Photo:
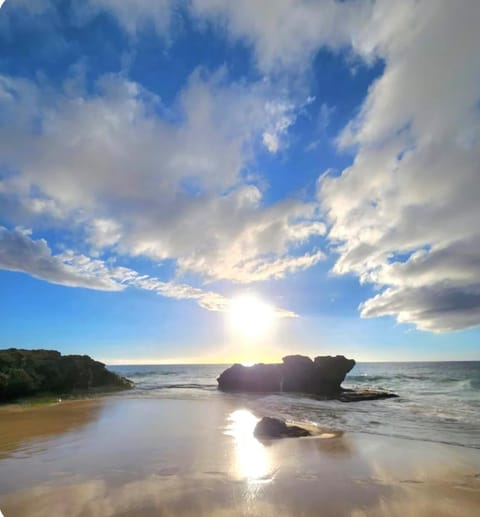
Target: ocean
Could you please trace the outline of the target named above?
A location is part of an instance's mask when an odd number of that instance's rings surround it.
[[[312,423],[324,428],[398,437],[444,443],[480,449],[480,361],[469,362],[357,363],[342,385],[347,388],[376,388],[396,392],[400,398],[346,403],[332,400],[322,401],[303,395],[281,393],[271,394],[226,394],[217,390],[216,378],[228,365],[133,365],[109,366],[110,369],[134,381],[136,388],[121,395],[128,397],[152,397],[180,399],[193,399],[215,397],[235,397],[259,416],[274,416],[301,422]]]

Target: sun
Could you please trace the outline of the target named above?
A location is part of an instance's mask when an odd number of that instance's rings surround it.
[[[228,318],[230,326],[233,332],[247,339],[252,340],[264,336],[272,328],[275,317],[275,312],[273,308],[254,294],[244,294],[234,298],[230,302],[228,312]]]

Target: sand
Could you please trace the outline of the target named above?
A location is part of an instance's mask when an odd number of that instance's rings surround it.
[[[20,410],[0,409],[0,509],[6,517],[169,516],[363,516],[480,516],[480,450],[363,434],[320,433],[313,437],[261,443],[251,435],[257,417],[242,406],[241,400],[227,396],[203,400],[179,400],[109,397],[95,400],[62,402],[56,405]]]

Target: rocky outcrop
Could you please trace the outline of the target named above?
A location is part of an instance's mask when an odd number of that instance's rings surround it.
[[[334,398],[344,402],[352,402],[397,397],[394,393],[370,389],[354,390],[345,389],[340,386],[347,374],[355,366],[355,361],[341,356],[319,356],[313,360],[308,357],[300,355],[291,355],[283,358],[282,364],[258,364],[248,367],[236,364],[224,371],[217,379],[219,390],[233,392],[291,392],[304,393],[323,398]]]
[[[0,350],[0,402],[11,400],[19,397],[32,395],[38,393],[48,393],[65,394],[75,392],[85,392],[93,390],[112,389],[127,389],[133,386],[132,382],[106,369],[104,364],[94,360],[86,355],[61,355],[58,351],[46,350],[25,350],[13,349]]]
[[[357,390],[345,389],[336,398],[342,402],[352,402],[383,399],[390,398],[395,398],[399,397],[395,393],[372,389],[359,389]]]
[[[271,392],[280,391],[282,376],[282,365],[272,364],[259,364],[249,367],[244,366],[240,364],[235,364],[223,372],[217,380],[220,389],[224,391],[261,392]]]
[[[314,363],[308,356],[292,355],[283,358],[281,387],[281,391],[292,392],[310,392],[314,375]]]
[[[276,418],[264,417],[257,424],[254,430],[255,437],[262,439],[273,439],[287,437],[300,437],[309,436],[312,434],[307,430],[295,425],[291,426],[287,425],[284,421]]]
[[[283,391],[288,392],[300,392],[318,395],[333,396],[342,391],[341,385],[346,375],[355,365],[355,361],[341,356],[324,356],[316,357],[313,362],[309,357],[298,355],[291,355],[283,358],[282,364],[259,364],[249,367],[236,364],[224,371],[217,380],[219,388],[224,391],[269,392]]]

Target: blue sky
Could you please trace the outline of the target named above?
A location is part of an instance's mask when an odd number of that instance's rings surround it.
[[[93,0],[6,0],[0,14],[0,346],[55,348],[66,353],[86,353],[109,362],[200,362],[276,360],[286,353],[341,353],[362,360],[417,360],[480,359],[480,238],[479,221],[480,60],[475,27],[480,20],[478,3],[465,1],[461,10],[446,2],[346,2],[190,0],[133,1]],[[246,339],[228,325],[233,300],[247,293],[268,306],[273,316],[268,333]]]

